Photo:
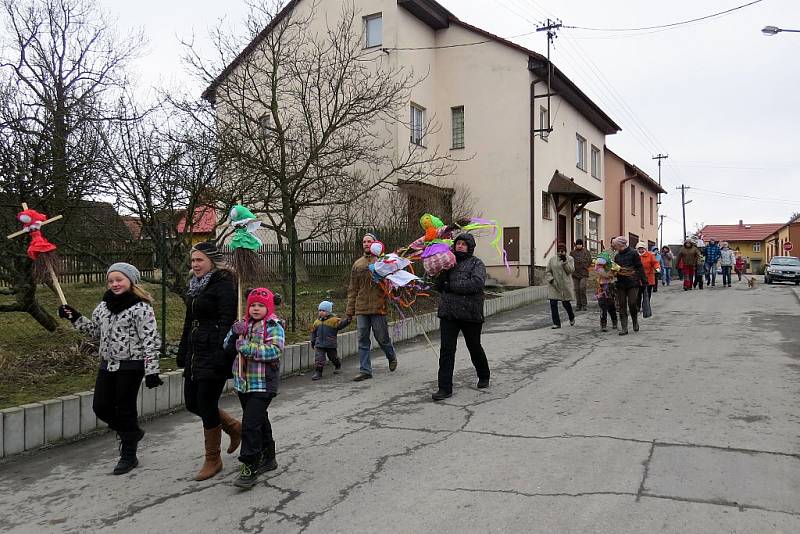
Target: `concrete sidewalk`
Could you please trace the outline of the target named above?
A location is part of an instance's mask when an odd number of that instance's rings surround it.
[[[675,284],[653,297],[654,317],[643,321],[642,332],[624,337],[599,333],[597,309],[579,315],[576,327],[550,330],[549,312],[542,303],[498,316],[486,323],[483,341],[493,370],[491,388],[479,391],[463,342],[458,348],[455,396],[441,403],[430,402],[438,363],[424,341],[400,345],[398,371],[389,374],[385,358],[375,355],[375,379],[360,383],[350,383],[356,361],[343,374],[312,383],[309,374],[287,380],[271,411],[280,467],[247,493],[231,486],[238,465],[234,457],[226,457],[222,476],[200,483],[190,480],[202,461],[202,429],[198,420],[183,412],[148,423],[140,454],[141,466],[125,477],[109,475],[117,456],[113,436],[108,435],[18,458],[0,465],[0,526],[9,532],[302,532],[792,532],[800,532],[800,419],[797,414],[800,373],[800,304],[790,286],[737,287],[685,293]],[[231,398],[225,407],[240,412]]]

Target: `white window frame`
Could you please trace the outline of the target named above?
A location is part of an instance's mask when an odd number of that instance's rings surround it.
[[[382,45],[383,24],[382,23],[382,12],[369,15],[363,17],[364,37],[364,49],[377,47]]]
[[[581,170],[585,172],[587,168],[587,140],[580,135],[576,133],[576,167]]]
[[[548,192],[544,191],[542,193],[542,218],[546,220],[553,220],[552,200],[552,196]]]
[[[413,103],[410,106],[410,142],[419,146],[424,147],[425,127],[425,108]]]
[[[591,175],[596,179],[600,180],[602,175],[601,172],[602,167],[601,162],[600,149],[592,144],[591,146]]]
[[[539,115],[539,122],[540,136],[543,141],[548,141],[549,133],[547,130],[550,128],[549,113],[549,109],[543,106],[540,106]]]
[[[757,252],[760,253],[761,251],[761,242],[754,242],[752,246],[752,248],[753,252]]]
[[[455,106],[451,108],[451,149],[461,149],[465,148],[465,110],[464,106]],[[460,143],[457,143],[456,117],[460,112]]]
[[[599,214],[586,210],[586,234],[587,238],[585,243],[586,247],[591,253],[596,254],[600,252],[600,242],[599,238],[600,230],[600,220],[601,216]],[[594,222],[594,229],[592,229],[592,222]]]

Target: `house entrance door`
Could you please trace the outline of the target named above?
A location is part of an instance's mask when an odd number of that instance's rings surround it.
[[[557,222],[557,243],[567,243],[567,219],[566,215],[559,214]]]

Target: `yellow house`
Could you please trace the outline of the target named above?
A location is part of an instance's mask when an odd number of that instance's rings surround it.
[[[784,225],[766,238],[766,251],[765,262],[768,263],[773,256],[786,255],[800,257],[800,216],[794,218],[788,223]],[[784,247],[787,243],[792,243],[792,251],[786,251]]]
[[[736,251],[744,257],[746,264],[746,272],[754,274],[761,274],[766,263],[766,239],[784,225],[779,223],[757,224],[744,224],[741,219],[738,225],[707,225],[699,232],[706,244],[711,238],[719,242],[726,241],[731,249]]]

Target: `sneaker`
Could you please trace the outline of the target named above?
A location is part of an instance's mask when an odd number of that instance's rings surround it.
[[[322,374],[322,370],[318,369],[316,369],[313,374],[311,379],[315,381],[321,379],[323,375]]]
[[[612,322],[612,329],[616,330],[618,329],[618,325],[615,321],[613,324]]]
[[[334,363],[334,369],[333,374],[335,374],[337,375],[341,373],[341,361],[339,361]]]
[[[439,401],[447,398],[452,397],[452,392],[447,392],[441,389],[440,389],[433,393],[432,396],[432,400],[437,401]]]
[[[571,326],[574,326],[575,325],[575,321],[576,320],[572,319],[569,321]]]
[[[360,373],[354,378],[353,377],[353,381],[362,381],[373,378],[371,374],[361,373]]]
[[[395,359],[390,360],[388,366],[389,364],[389,370],[392,372],[396,370],[397,366],[397,358],[393,358]]]
[[[601,328],[601,332],[607,332],[608,330],[606,326],[602,326]]]
[[[561,325],[554,325],[550,328],[555,329],[560,329],[561,327]]]
[[[257,483],[258,473],[256,467],[242,462],[239,475],[235,480],[233,484],[237,487],[245,489],[250,489]]]
[[[487,378],[485,379],[479,379],[477,383],[477,388],[481,389],[488,388],[489,384],[489,379]]]

